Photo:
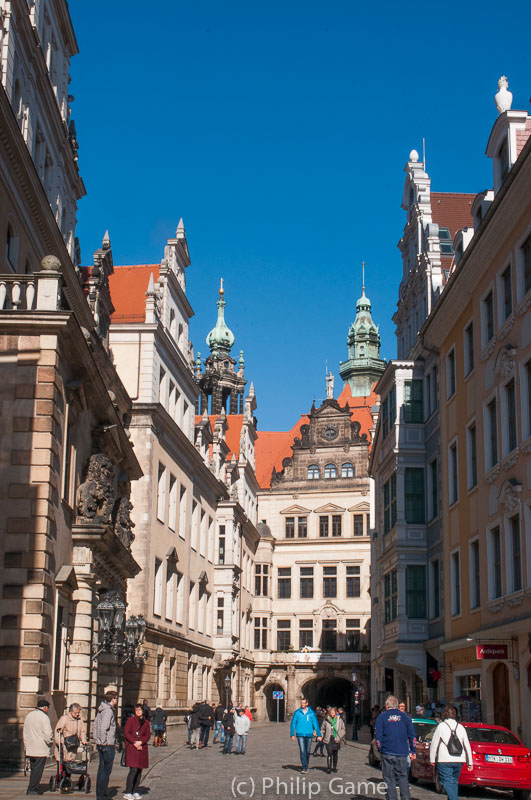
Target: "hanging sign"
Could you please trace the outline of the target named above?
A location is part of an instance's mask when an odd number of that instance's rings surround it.
[[[483,644],[481,645],[476,645],[476,656],[478,660],[486,659],[503,660],[508,660],[508,644]]]

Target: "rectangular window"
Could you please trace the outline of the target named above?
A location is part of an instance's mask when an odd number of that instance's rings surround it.
[[[426,397],[427,413],[426,417],[429,418],[434,413],[437,408],[437,368],[435,365],[426,376]]]
[[[295,517],[285,517],[285,538],[294,538],[295,532]]]
[[[512,591],[514,592],[522,590],[522,568],[521,547],[520,524],[520,519],[519,515],[515,515],[509,520],[510,528],[510,538],[512,562],[511,576],[512,580]]]
[[[523,289],[524,295],[531,290],[531,236],[528,236],[521,248],[523,275]]]
[[[54,646],[53,679],[53,689],[64,692],[66,662],[67,654],[67,638],[68,634],[67,619],[67,609],[62,605],[58,604],[56,614],[56,622]]]
[[[412,524],[420,524],[425,522],[425,498],[424,475],[424,468],[409,467],[405,469],[405,508],[406,522]]]
[[[255,596],[260,597],[260,596],[267,597],[268,595],[269,566],[270,565],[265,564],[255,564]]]
[[[481,593],[480,586],[481,582],[480,567],[480,557],[479,542],[477,539],[470,543],[470,607],[473,609],[480,607],[481,597]]]
[[[337,567],[323,567],[323,598],[333,598],[337,597]]]
[[[396,474],[393,474],[389,480],[384,486],[384,533],[387,533],[396,524]]]
[[[267,617],[259,617],[255,619],[254,645],[256,650],[263,650],[267,649]]]
[[[200,536],[199,549],[200,555],[205,556],[206,554],[207,528],[207,520],[206,515],[204,510],[201,510],[200,515]]]
[[[278,586],[278,599],[287,599],[291,598],[291,568],[278,568],[278,578],[277,582]]]
[[[220,524],[219,528],[218,543],[218,561],[219,565],[225,565],[225,549],[226,545],[225,534],[225,526]]]
[[[469,375],[474,370],[474,332],[473,323],[472,322],[465,328],[464,335],[464,360],[465,376]]]
[[[300,599],[311,599],[314,595],[314,578],[313,576],[314,572],[313,567],[300,567]]]
[[[434,559],[431,563],[431,612],[430,616],[433,620],[439,618],[440,614],[440,568],[439,559]]]
[[[516,406],[516,399],[515,382],[513,378],[505,387],[505,395],[507,420],[506,424],[508,452],[510,452],[517,447],[517,429]]]
[[[409,619],[421,619],[427,617],[426,588],[426,568],[422,565],[410,565],[406,567],[406,613]]]
[[[475,423],[467,427],[467,461],[468,483],[468,488],[469,490],[473,488],[477,485],[477,450],[476,427]]]
[[[174,533],[176,529],[177,519],[177,500],[178,484],[176,478],[170,473],[169,482],[169,513],[168,526]]]
[[[455,355],[455,351],[453,348],[448,354],[446,359],[447,371],[447,399],[450,399],[455,394],[456,390],[456,372]]]
[[[494,337],[494,307],[493,294],[492,289],[486,296],[483,301],[482,310],[483,308],[484,336],[484,346]]]
[[[313,620],[304,620],[300,619],[299,622],[299,648],[301,649],[305,647],[313,647]]]
[[[386,624],[397,618],[397,599],[398,595],[397,586],[397,570],[393,570],[384,576],[384,598],[385,602],[384,609],[384,622]]]
[[[176,572],[176,593],[177,597],[176,612],[176,622],[180,625],[182,625],[184,620],[184,579],[182,573]]]
[[[396,418],[396,390],[394,385],[382,403],[382,429],[383,437],[384,439],[391,430]]]
[[[356,565],[346,566],[346,598],[359,598],[361,595],[361,587],[360,566]]]
[[[513,307],[512,302],[511,270],[510,264],[502,274],[500,279],[501,289],[503,308],[502,307],[503,320],[507,319],[512,312]]]
[[[428,496],[429,502],[429,517],[430,521],[436,518],[438,514],[438,463],[436,458],[429,465],[429,492]]]
[[[523,399],[522,407],[522,414],[524,422],[524,438],[531,436],[531,360],[524,366],[525,374],[524,383],[527,396],[528,397]]]
[[[342,534],[342,515],[332,515],[332,537],[340,537]]]
[[[409,423],[422,423],[424,418],[423,397],[423,385],[422,380],[414,379],[415,380],[405,381],[404,386],[404,422]]]
[[[160,559],[155,559],[154,580],[154,597],[153,614],[160,617],[162,613],[163,576],[163,563]]]
[[[329,516],[319,516],[319,537],[328,537],[329,533]]]
[[[364,524],[365,514],[353,514],[353,524],[354,536],[364,536]]]
[[[326,652],[333,652],[337,650],[337,623],[335,619],[331,620],[324,619],[322,622],[322,650]]]
[[[451,578],[451,611],[452,615],[459,615],[461,612],[461,586],[460,563],[460,554],[458,550],[452,553],[450,558]]]
[[[487,419],[488,441],[488,459],[487,468],[489,469],[496,465],[498,461],[498,445],[497,422],[497,405],[496,398],[493,398],[487,406]]]
[[[186,533],[187,503],[187,491],[185,487],[181,486],[180,492],[179,507],[179,536],[185,540]]]
[[[166,573],[166,599],[165,618],[170,621],[172,621],[174,617],[174,609],[175,597],[176,581],[177,577],[176,572],[172,565],[168,563]]]
[[[166,468],[159,462],[158,471],[157,498],[157,517],[159,521],[163,522],[165,521],[166,501]]]
[[[360,619],[346,619],[346,652],[356,652],[360,650],[361,643],[360,626]]]
[[[277,650],[282,651],[288,650],[291,644],[291,620],[277,620]]]
[[[189,628],[195,630],[196,624],[197,601],[196,588],[195,584],[190,580],[189,589],[189,622],[188,624]]]
[[[450,446],[449,451],[449,504],[452,505],[458,501],[458,463],[457,442],[456,442]]]
[[[491,568],[492,582],[491,599],[495,599],[502,596],[503,592],[502,585],[502,560],[501,537],[501,533],[498,525],[490,531],[491,553]]]
[[[307,538],[307,516],[302,516],[297,518],[297,534],[298,538]]]

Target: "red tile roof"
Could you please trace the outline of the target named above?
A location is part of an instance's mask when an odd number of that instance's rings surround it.
[[[114,273],[109,278],[111,297],[115,310],[110,320],[115,323],[122,323],[141,322],[145,320],[145,310],[146,294],[151,274],[156,283],[159,277],[159,264],[147,265],[114,266]]]
[[[477,195],[469,193],[445,193],[431,192],[431,205],[433,222],[437,223],[441,227],[449,228],[452,240],[458,230],[466,227],[470,227],[474,224],[471,214],[472,203]]]
[[[226,418],[228,425],[226,433],[226,441],[229,451],[227,459],[231,461],[233,454],[238,459],[239,455],[241,431],[243,422],[243,415],[236,414],[234,415],[227,415]],[[218,415],[209,415],[208,418],[213,432]],[[202,421],[202,415],[195,415],[195,420],[196,424]]]

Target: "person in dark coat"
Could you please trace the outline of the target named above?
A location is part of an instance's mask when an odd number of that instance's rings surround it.
[[[152,727],[154,735],[154,747],[163,746],[164,740],[164,733],[166,729],[166,721],[167,715],[161,706],[157,706],[153,715],[152,723]]]
[[[223,745],[224,741],[224,735],[223,720],[226,710],[221,702],[217,706],[214,713],[215,726],[215,732],[213,742],[216,743],[218,737],[221,732],[221,737],[220,741]]]
[[[145,719],[143,705],[139,703],[135,705],[135,714],[127,720],[124,730],[124,736],[126,743],[126,765],[129,769],[126,784],[126,789],[123,800],[135,800],[138,795],[137,791],[141,781],[142,770],[147,768],[149,764],[148,742],[151,734],[150,725],[147,719]]]
[[[208,746],[208,744],[210,729],[213,725],[214,719],[214,713],[212,708],[205,699],[199,706],[200,739],[198,749],[204,748]]]
[[[230,754],[232,749],[233,739],[235,732],[235,722],[233,710],[227,710],[224,715],[222,723],[225,736],[223,754]]]
[[[147,700],[148,699],[144,699],[142,703],[144,718],[149,722],[151,722],[152,716],[152,712]]]

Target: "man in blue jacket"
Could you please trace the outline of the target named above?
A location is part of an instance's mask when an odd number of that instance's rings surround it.
[[[400,789],[401,800],[411,800],[408,779],[408,755],[412,760],[416,758],[416,745],[415,732],[410,718],[408,714],[399,710],[397,697],[389,696],[386,701],[386,709],[377,718],[375,724],[375,738],[381,757],[383,777],[387,788],[386,796],[388,800],[397,800],[396,786]]]
[[[308,706],[308,702],[304,697],[301,701],[301,706],[294,712],[291,723],[290,732],[292,740],[297,739],[299,747],[302,770],[303,774],[307,773],[313,735],[317,735],[317,740],[321,741],[322,737],[318,721],[315,712]]]

